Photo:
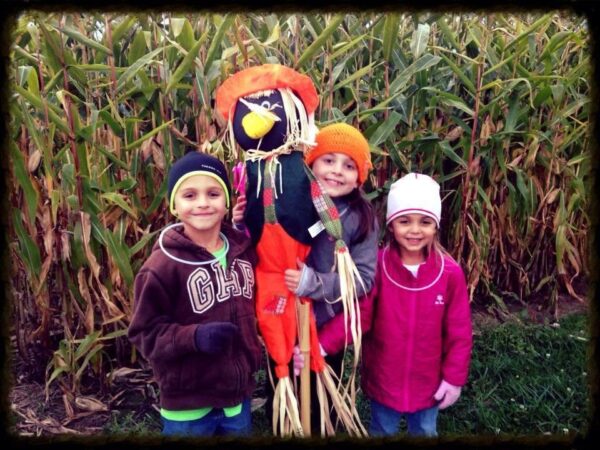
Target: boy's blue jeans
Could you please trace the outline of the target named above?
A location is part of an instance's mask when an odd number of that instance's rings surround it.
[[[398,433],[401,417],[405,416],[407,421],[408,429],[408,434],[414,436],[424,436],[433,437],[437,436],[437,422],[438,406],[412,413],[401,413],[370,399],[371,411],[371,420],[369,430],[369,436],[379,436],[394,435]]]
[[[249,436],[251,432],[251,416],[250,399],[246,399],[242,404],[242,411],[237,415],[233,417],[226,417],[221,408],[215,408],[206,415],[200,419],[188,421],[174,421],[161,417],[163,422],[163,427],[162,434],[166,436],[176,435],[185,436]]]

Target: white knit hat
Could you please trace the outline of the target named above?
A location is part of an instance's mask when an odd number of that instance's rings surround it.
[[[438,227],[440,222],[441,214],[441,208],[440,187],[438,183],[427,175],[414,173],[409,173],[392,184],[388,196],[387,205],[386,224],[388,224],[396,218],[402,215],[409,214],[421,214],[426,215],[434,219]]]

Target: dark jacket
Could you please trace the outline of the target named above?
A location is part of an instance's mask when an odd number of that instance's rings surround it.
[[[160,389],[161,407],[170,410],[186,410],[210,406],[219,408],[233,406],[250,396],[255,386],[254,373],[258,368],[261,355],[257,332],[254,297],[255,289],[254,270],[256,257],[247,238],[224,223],[222,230],[228,241],[227,270],[217,261],[204,265],[192,265],[174,260],[171,256],[188,261],[208,261],[214,258],[207,250],[195,244],[183,234],[182,226],[166,231],[162,243],[169,256],[156,243],[150,256],[136,276],[134,289],[135,299],[133,315],[127,336],[151,364]],[[240,328],[240,337],[229,350],[218,356],[197,352],[194,337],[197,325],[210,322],[232,322]]]
[[[305,171],[304,154],[299,151],[293,151],[289,154],[285,154],[278,157],[279,164],[275,176],[276,198],[273,199],[277,221],[292,238],[304,244],[311,245],[313,239],[307,229],[318,221],[319,217],[312,200],[310,181]],[[265,177],[269,176],[265,172],[266,161],[252,162],[247,160],[246,165],[248,184],[246,191],[247,205],[245,210],[244,221],[250,232],[252,241],[256,243],[260,240],[263,230],[265,218],[264,205]],[[259,177],[263,183],[258,190],[257,188]]]

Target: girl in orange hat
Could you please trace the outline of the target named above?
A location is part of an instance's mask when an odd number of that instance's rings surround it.
[[[348,244],[350,252],[362,278],[362,283],[357,283],[359,295],[365,295],[373,285],[376,262],[378,226],[372,206],[365,197],[361,188],[371,167],[369,144],[358,129],[344,123],[325,126],[316,136],[316,146],[306,154],[305,159],[322,187],[333,200],[339,212],[342,224],[344,241]],[[289,288],[298,295],[312,299],[318,328],[340,312],[341,305],[336,301],[340,295],[339,274],[333,270],[333,243],[326,233],[319,233],[311,246],[311,251],[306,262],[296,270],[286,270],[286,281]]]

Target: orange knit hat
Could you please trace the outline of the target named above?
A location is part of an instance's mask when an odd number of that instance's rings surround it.
[[[328,153],[342,153],[347,155],[353,159],[357,166],[358,172],[358,183],[363,184],[367,177],[369,169],[372,167],[370,156],[370,151],[368,142],[359,130],[354,127],[344,123],[339,123],[326,126],[319,131],[316,137],[316,146],[312,148],[305,158],[306,164],[310,166],[319,157]]]

